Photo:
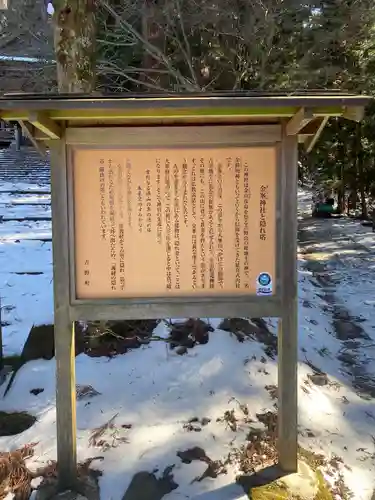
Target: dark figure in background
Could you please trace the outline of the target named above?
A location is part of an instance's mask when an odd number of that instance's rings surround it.
[[[322,198],[322,200],[315,203],[314,208],[312,214],[313,217],[324,218],[330,218],[331,216],[335,211],[333,207],[335,202],[333,197],[327,197],[324,202]]]

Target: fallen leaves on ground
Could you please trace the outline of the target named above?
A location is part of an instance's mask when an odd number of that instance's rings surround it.
[[[100,448],[102,452],[107,451],[108,449],[117,447],[120,443],[128,443],[129,441],[126,436],[121,436],[121,431],[128,430],[132,426],[119,426],[121,427],[115,425],[115,420],[118,414],[116,414],[101,426],[95,429],[92,433],[89,439],[89,445],[93,447]]]
[[[21,448],[11,452],[0,452],[0,500],[4,500],[9,493],[13,493],[15,500],[28,500],[31,493],[31,482],[33,475],[28,469],[24,460],[33,456],[36,443],[32,443]]]

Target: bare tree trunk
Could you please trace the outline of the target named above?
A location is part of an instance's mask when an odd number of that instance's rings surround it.
[[[157,4],[149,0],[144,0],[142,8],[142,36],[144,40],[164,53],[164,34],[161,26],[158,21],[158,17],[160,18],[159,12],[162,7],[160,2]],[[142,82],[147,82],[150,78],[147,72],[148,70],[155,71],[162,68],[162,65],[160,60],[144,48],[142,67],[143,72],[140,75],[139,80]],[[164,81],[161,75],[154,74],[152,80],[152,84],[164,88],[168,85],[168,81]]]
[[[96,78],[95,63],[96,47],[95,41],[96,39],[95,0],[54,0],[53,4],[54,10],[54,42],[57,67],[58,89],[60,93],[91,93],[95,88]]]
[[[357,167],[358,181],[360,198],[361,208],[361,216],[364,220],[368,218],[368,214],[366,198],[365,180],[364,177],[363,161],[362,136],[362,132],[361,123],[356,123],[356,145]]]
[[[342,166],[341,168],[340,177],[341,177],[340,181],[340,185],[338,189],[338,207],[339,213],[344,213],[345,209],[345,187],[344,170]]]
[[[53,17],[54,33],[54,44],[57,72],[58,89],[59,93],[90,93],[95,90],[96,78],[96,0],[52,0],[54,11]]]
[[[338,207],[339,213],[344,213],[345,211],[346,193],[346,184],[344,164],[345,152],[345,147],[343,143],[341,143],[339,147],[339,158],[341,163],[340,172],[340,184],[338,196]]]
[[[347,210],[347,215],[349,216],[352,210],[353,211],[355,212],[357,209],[357,189],[355,188],[354,187],[351,191],[349,197],[348,195]]]

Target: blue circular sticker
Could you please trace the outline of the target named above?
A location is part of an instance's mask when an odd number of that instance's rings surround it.
[[[258,283],[262,286],[268,286],[271,282],[271,277],[269,273],[261,273],[258,277]]]

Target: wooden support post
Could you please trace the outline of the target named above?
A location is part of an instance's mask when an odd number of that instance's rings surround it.
[[[326,124],[327,117],[317,117],[319,118],[315,118],[310,122],[302,129],[300,131],[298,134],[298,142],[301,143],[305,143],[317,134],[321,128],[323,120]]]
[[[349,120],[355,121],[358,122],[362,121],[362,120],[364,116],[365,108],[362,106],[352,106],[348,107],[344,107],[343,112],[343,117]]]
[[[58,486],[60,492],[68,490],[75,490],[77,486],[76,432],[76,405],[75,382],[75,356],[74,333],[74,324],[67,315],[67,310],[59,309],[55,308],[55,321],[54,319],[55,337],[56,377],[56,404],[57,448]]]
[[[320,124],[315,133],[313,136],[307,138],[305,142],[305,148],[307,153],[311,152],[311,151],[315,145],[323,131],[327,123],[329,118],[324,116],[321,120]]]
[[[45,155],[46,157],[46,147],[44,143],[35,139],[34,134],[35,127],[34,127],[29,123],[21,120],[19,123],[23,132],[25,137],[30,140],[34,147],[44,159]]]
[[[69,296],[70,287],[69,282],[69,259],[67,235],[68,231],[67,182],[65,154],[65,141],[51,141],[51,188],[54,277],[54,307],[55,317],[54,322],[56,369],[56,407],[57,441],[58,483],[60,491],[76,489],[77,479],[76,448],[76,405],[75,382],[75,348],[74,327],[70,317]]]
[[[312,109],[301,108],[288,122],[286,126],[286,135],[297,135],[310,121],[314,119],[314,115]]]
[[[281,165],[282,175],[281,190],[282,215],[281,226],[281,256],[280,275],[282,287],[282,316],[279,321],[278,342],[278,393],[279,401],[278,424],[278,441],[279,465],[284,472],[292,473],[297,471],[298,430],[297,424],[298,412],[297,396],[298,388],[297,372],[298,364],[298,319],[297,314],[298,310],[297,295],[297,188],[298,184],[297,177],[298,162],[297,149],[297,136],[287,136],[286,127],[284,127],[282,144]]]
[[[20,151],[21,147],[21,141],[22,137],[21,128],[17,122],[14,127],[16,151]]]
[[[29,114],[28,120],[29,122],[48,136],[52,139],[59,139],[61,136],[61,130],[60,126],[45,114],[39,113],[34,112]]]

